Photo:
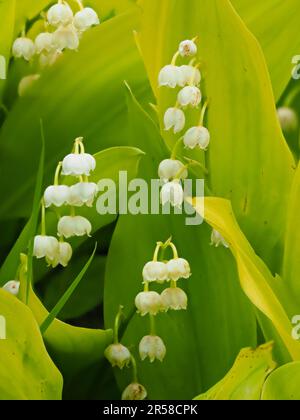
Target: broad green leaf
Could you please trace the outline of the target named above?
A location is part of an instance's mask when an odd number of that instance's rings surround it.
[[[10,54],[10,49],[12,44],[15,15],[15,0],[2,0],[0,3],[0,105],[1,103],[2,95],[5,82],[7,76],[7,72]]]
[[[210,231],[207,226],[188,227],[183,216],[121,215],[119,219],[112,241],[108,257],[104,291],[105,325],[111,327],[120,304],[124,305],[128,326],[122,339],[132,350],[137,357],[139,379],[146,387],[150,399],[188,399],[205,390],[221,379],[232,365],[237,354],[242,347],[256,345],[256,324],[252,310],[239,288],[237,274],[234,262],[227,250],[210,248]],[[175,313],[162,314],[157,317],[157,332],[166,343],[167,354],[163,363],[155,363],[141,362],[137,353],[140,338],[149,333],[148,319],[135,315],[134,298],[142,289],[142,271],[144,264],[152,258],[156,242],[166,240],[172,235],[181,255],[190,261],[193,275],[189,280],[180,282],[180,286],[187,292],[189,299],[188,310]],[[156,179],[159,162],[168,156],[156,126],[128,90],[127,94],[129,122],[137,146],[147,152],[140,166],[139,176],[147,180]],[[123,372],[116,372],[121,391],[130,382],[130,373]],[[188,378],[183,388],[180,378]],[[162,285],[156,290],[161,291]]]
[[[96,245],[93,252],[91,256],[81,271],[75,279],[55,306],[40,326],[41,332],[44,335],[49,328],[53,322],[58,316],[70,298],[73,294],[83,278],[91,263],[95,255],[97,245]]]
[[[0,375],[0,400],[61,400],[63,380],[60,373],[50,358],[46,350],[37,324],[30,310],[23,304],[10,294],[0,288],[0,310],[1,318],[6,320],[6,339],[0,339],[1,364]]]
[[[264,385],[262,395],[262,400],[300,400],[300,362],[294,362],[283,366],[271,373],[271,374],[267,379]]]
[[[195,398],[195,400],[260,400],[263,385],[268,375],[275,369],[276,365],[272,358],[272,344],[267,344],[255,349],[251,349],[249,348],[241,350],[232,368],[222,380],[207,392]]]
[[[300,343],[296,341],[292,338],[292,324],[281,302],[281,296],[277,296],[280,288],[277,284],[283,282],[279,277],[274,278],[265,263],[257,256],[238,225],[234,216],[230,202],[222,199],[212,198],[205,198],[205,214],[203,216],[208,223],[215,229],[220,232],[229,244],[235,258],[237,265],[242,288],[247,296],[258,309],[271,320],[288,350],[293,360],[300,360]],[[197,204],[197,199],[195,199],[192,204],[202,214],[202,209]]]
[[[299,0],[287,0],[283,1],[279,0],[250,0],[232,0],[232,3],[248,27],[257,38],[263,50],[268,66],[276,101],[278,101],[291,79],[292,66],[292,58],[300,50],[299,27],[300,5]]]
[[[215,195],[230,199],[239,223],[257,252],[271,265],[274,272],[280,259],[279,255],[286,213],[287,200],[294,171],[294,161],[283,137],[277,118],[272,89],[266,64],[259,44],[239,17],[228,0],[190,0],[187,8],[186,1],[176,0],[164,0],[163,4],[157,0],[140,0],[143,16],[138,40],[152,86],[157,98],[161,125],[166,108],[175,104],[176,94],[172,89],[158,88],[158,74],[161,68],[170,62],[181,40],[198,36],[199,55],[203,76],[202,89],[205,97],[209,98],[209,105],[206,124],[211,134],[211,143],[205,156],[206,166],[209,172],[206,182]],[[162,131],[163,135],[170,148],[175,144],[176,139],[172,133]],[[190,116],[186,129],[199,119],[199,111],[197,116],[190,112],[185,112]]]
[[[80,135],[84,137],[87,151],[92,154],[108,147],[127,145],[128,141],[125,101],[123,86],[124,79],[128,80],[138,93],[139,98],[149,98],[149,88],[141,60],[135,46],[132,31],[138,28],[139,14],[134,10],[110,20],[84,34],[78,53],[66,52],[53,67],[45,71],[32,89],[30,96],[20,98],[10,112],[1,130],[0,141],[1,188],[7,189],[7,199],[0,211],[1,217],[28,217],[30,210],[38,149],[38,140],[37,122],[42,116],[47,136],[47,162],[45,168],[45,182],[51,183],[56,164],[71,150],[73,140]],[[11,179],[9,183],[5,182],[7,178]],[[24,157],[30,155],[30,160]]]

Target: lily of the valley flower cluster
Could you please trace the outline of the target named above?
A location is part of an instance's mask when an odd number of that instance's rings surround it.
[[[57,58],[65,49],[76,50],[78,49],[82,34],[91,27],[100,23],[97,13],[91,7],[84,7],[81,1],[77,0],[80,9],[74,14],[72,9],[66,1],[59,0],[57,4],[51,6],[46,14],[46,18],[45,25],[47,30],[37,35],[34,41],[28,37],[23,33],[21,37],[17,38],[14,43],[12,48],[13,56],[17,58],[23,58],[29,62],[36,54],[39,55],[41,66],[53,64]]]
[[[142,271],[144,290],[137,295],[135,299],[135,305],[140,316],[149,316],[150,324],[150,330],[149,335],[144,336],[139,343],[139,354],[142,361],[149,357],[151,363],[156,360],[163,361],[166,354],[166,347],[161,337],[156,334],[155,321],[155,317],[161,312],[186,310],[188,301],[187,294],[176,285],[180,279],[188,279],[191,275],[191,270],[188,261],[179,257],[177,250],[170,238],[166,243],[159,242],[156,247],[152,261],[147,262]],[[118,330],[120,315],[119,311],[115,325],[114,343],[107,348],[105,352],[105,356],[113,366],[117,366],[121,369],[132,364],[133,370],[133,382],[126,389],[123,394],[122,399],[144,399],[147,395],[145,388],[137,382],[136,362],[129,349],[120,343],[118,337]],[[155,291],[150,290],[151,285],[156,284],[162,284],[169,283],[169,287],[165,288],[161,294]],[[171,248],[173,252],[173,258],[167,261],[162,259],[167,248]],[[158,259],[161,252],[162,261]],[[137,389],[140,391],[138,394]]]
[[[177,101],[175,106],[167,109],[164,116],[165,131],[173,130],[174,134],[181,132],[185,128],[186,122],[186,117],[185,113],[190,108],[198,108],[202,100],[202,94],[200,88],[201,74],[194,58],[197,55],[198,49],[194,39],[181,42],[178,49],[173,58],[171,64],[167,65],[160,71],[159,78],[159,86],[174,89],[180,87],[177,97]],[[176,160],[176,155],[162,162],[159,168],[159,175],[164,184],[161,191],[161,201],[163,205],[170,202],[173,207],[181,207],[184,200],[184,192],[181,184],[181,180],[187,178],[188,174],[187,169],[188,165],[184,166],[180,161]],[[210,134],[207,128],[203,125],[207,104],[206,102],[202,107],[199,125],[189,128],[181,139],[185,147],[192,150],[197,148],[206,150],[210,142]],[[189,64],[178,66],[176,64],[177,60],[180,56],[184,58],[192,58]]]
[[[39,259],[45,258],[48,264],[54,267],[61,265],[66,268],[72,256],[72,247],[66,240],[72,237],[90,235],[92,228],[90,221],[84,217],[76,215],[75,208],[85,206],[91,207],[98,192],[98,185],[89,181],[89,177],[96,167],[96,162],[93,156],[85,152],[82,138],[76,138],[72,153],[68,155],[58,164],[54,179],[54,184],[46,188],[42,202],[41,230],[41,234],[35,237],[34,242],[34,256]],[[70,214],[59,217],[57,228],[57,237],[46,235],[46,208],[54,208],[59,216],[58,208],[68,206],[70,207]],[[60,179],[61,175],[68,177],[77,178],[78,182],[70,186],[60,184]]]

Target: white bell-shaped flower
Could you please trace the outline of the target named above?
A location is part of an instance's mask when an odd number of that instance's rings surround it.
[[[188,261],[182,258],[171,259],[167,264],[168,274],[169,279],[176,281],[182,278],[186,279],[190,277],[191,275],[190,265],[189,265]]]
[[[185,180],[188,176],[188,171],[186,168],[183,172],[183,169],[185,166],[181,161],[173,159],[166,159],[161,162],[159,166],[158,173],[159,176],[162,181],[166,183],[167,182],[174,178],[182,171],[181,178]]]
[[[59,3],[54,5],[48,10],[47,15],[47,19],[50,25],[58,27],[58,26],[62,25],[64,26],[69,24],[72,23],[73,19],[73,12],[69,5],[61,3]]]
[[[88,219],[81,216],[63,216],[58,223],[58,235],[67,238],[77,236],[79,237],[87,235],[90,236],[92,228],[91,224]]]
[[[64,205],[69,203],[70,193],[70,187],[63,185],[52,185],[54,186],[50,186],[45,190],[44,195],[44,199],[45,207],[47,208],[53,205],[57,207],[60,207]]]
[[[164,120],[165,130],[167,131],[173,128],[175,134],[178,133],[183,130],[186,121],[184,112],[181,109],[177,108],[168,108],[164,116]]]
[[[70,154],[65,157],[62,164],[62,174],[65,175],[78,176],[83,175],[90,176],[90,173],[95,170],[96,166],[96,160],[92,155],[85,153],[81,154]]]
[[[53,44],[56,50],[63,51],[64,49],[77,50],[79,46],[79,36],[77,31],[73,25],[69,25],[67,26],[62,26],[57,29],[53,34]]]
[[[7,282],[2,288],[6,291],[15,296],[17,296],[19,292],[20,286],[20,282],[15,280],[10,280],[12,281]]]
[[[168,65],[164,67],[160,70],[159,77],[159,86],[161,87],[163,86],[171,88],[175,88],[180,80],[179,77],[180,76],[179,69],[177,66],[173,65]]]
[[[127,347],[119,343],[115,344],[113,344],[106,348],[104,354],[107,359],[114,368],[116,366],[122,369],[126,366],[128,366],[131,360],[131,356],[130,352]]]
[[[144,386],[138,383],[132,383],[126,387],[122,394],[122,400],[137,401],[146,399],[147,395],[147,392]]]
[[[282,130],[286,133],[290,133],[296,130],[298,126],[299,123],[298,118],[296,113],[292,108],[286,107],[281,107],[277,109],[277,113]]]
[[[207,128],[206,128],[202,126],[197,126],[199,127],[193,127],[188,130],[184,136],[183,141],[186,148],[193,149],[197,147],[205,151],[208,147],[210,142],[210,134]]]
[[[186,293],[181,289],[177,287],[172,287],[164,290],[161,295],[162,309],[162,310],[167,312],[169,310],[186,310],[187,308],[188,299]]]
[[[18,86],[18,93],[20,97],[24,97],[34,84],[38,79],[39,81],[40,75],[38,74],[32,74],[34,75],[29,75],[22,78]]]
[[[41,33],[36,37],[35,42],[36,51],[39,55],[42,52],[49,52],[53,50],[54,49],[53,40],[53,34],[48,32],[44,32],[42,33]]]
[[[55,50],[48,53],[41,53],[39,58],[39,62],[40,66],[44,68],[45,67],[51,66],[55,64],[57,60],[62,54],[62,52],[57,50]]]
[[[91,27],[95,25],[99,25],[100,21],[98,16],[95,10],[89,7],[86,7],[75,14],[73,23],[77,30],[81,31],[81,32],[85,31]]]
[[[174,180],[163,185],[162,189],[161,190],[161,202],[163,206],[168,203],[170,202],[173,207],[177,207],[181,208],[182,205],[184,201],[184,191],[181,184],[178,180]]]
[[[216,247],[222,246],[226,248],[229,248],[229,245],[221,234],[215,229],[212,230],[211,239],[211,245],[215,246]]]
[[[59,249],[57,255],[56,255],[54,260],[49,260],[47,259],[48,264],[52,266],[54,268],[60,265],[64,267],[67,267],[72,257],[73,252],[70,244],[66,242],[59,242]]]
[[[198,106],[201,102],[202,98],[202,96],[201,92],[199,88],[195,86],[185,86],[178,94],[178,101],[180,105],[184,107],[189,106],[193,107],[194,108]]]
[[[22,37],[18,38],[14,41],[12,49],[12,53],[15,58],[23,58],[28,61],[32,60],[31,59],[34,55],[36,51],[36,49],[34,43],[31,39],[25,37]]]
[[[94,200],[98,192],[98,188],[97,184],[93,183],[84,182],[80,182],[70,187],[70,193],[68,203],[70,204],[68,205],[80,207],[86,204],[88,207],[92,207],[93,205]]]
[[[142,272],[144,282],[163,282],[167,280],[168,278],[168,272],[166,264],[162,262],[155,261],[151,261],[146,264],[143,269],[143,274]]]
[[[151,363],[155,361],[155,359],[157,359],[162,362],[166,354],[166,349],[165,345],[163,341],[160,337],[151,335],[150,335],[143,337],[139,345],[139,351],[141,359],[144,360],[148,357],[149,358]]]
[[[189,57],[194,56],[197,54],[197,50],[198,50],[197,46],[193,40],[184,40],[186,41],[182,41],[179,46],[179,52],[182,57]]]
[[[36,258],[40,259],[45,257],[46,258],[50,261],[56,260],[55,259],[59,251],[59,244],[57,238],[50,236],[43,235],[39,235],[34,237],[34,245],[33,254]]]
[[[146,292],[142,292],[137,295],[135,299],[135,304],[139,314],[142,316],[148,315],[146,314],[156,315],[160,312],[161,308],[161,299],[160,295],[156,292],[152,291],[148,291]]]
[[[184,86],[189,85],[199,86],[201,81],[201,74],[199,70],[199,69],[189,65],[183,65],[179,67],[178,72],[178,85],[182,87],[186,87]]]

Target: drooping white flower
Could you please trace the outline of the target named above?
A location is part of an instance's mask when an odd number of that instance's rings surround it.
[[[57,207],[60,207],[66,204],[68,204],[70,195],[70,187],[63,185],[52,185],[54,186],[50,186],[45,190],[44,195],[44,199],[45,207],[47,208],[53,205]]]
[[[66,268],[71,259],[73,253],[72,248],[70,244],[66,242],[59,242],[59,249],[57,255],[56,255],[54,260],[47,260],[48,264],[52,266],[54,268],[60,265]]]
[[[181,208],[182,205],[184,200],[184,191],[182,187],[182,186],[178,180],[174,180],[163,185],[162,189],[161,190],[161,202],[163,206],[168,203],[170,203],[173,207],[177,207]]]
[[[18,93],[20,97],[22,97],[26,95],[26,94],[34,84],[40,77],[40,74],[32,74],[34,75],[29,75],[22,78],[18,86]]]
[[[33,254],[36,258],[40,259],[45,257],[46,258],[50,261],[56,260],[55,259],[59,251],[59,244],[57,238],[51,236],[39,235],[34,237],[34,245]]]
[[[7,282],[2,288],[6,291],[15,296],[17,296],[19,292],[20,284],[20,282],[15,280],[10,280],[12,281]]]
[[[142,400],[146,399],[147,395],[147,392],[144,386],[138,383],[132,383],[126,387],[122,394],[122,400],[127,400],[132,401],[137,400]]]
[[[206,128],[202,126],[197,126],[199,127],[193,127],[188,130],[184,136],[184,144],[187,148],[192,149],[199,147],[203,150],[206,150],[209,145],[210,141],[210,134],[207,128]]]
[[[196,107],[200,104],[202,99],[202,95],[200,90],[198,87],[194,86],[185,86],[178,94],[178,101],[181,106],[185,107],[187,106]]]
[[[84,182],[80,182],[70,187],[70,194],[68,200],[68,204],[72,206],[75,206],[80,207],[86,204],[88,207],[92,207],[95,198],[98,192],[98,188],[97,184],[93,183]]]
[[[186,279],[190,277],[191,275],[190,265],[189,265],[188,261],[182,258],[171,259],[167,264],[168,274],[169,279],[176,281],[182,278]]]
[[[64,26],[69,24],[72,23],[73,19],[73,14],[72,10],[69,5],[60,3],[54,5],[48,10],[47,15],[47,19],[50,25],[58,27],[58,26],[62,25]]]
[[[95,10],[89,7],[86,7],[75,14],[74,20],[73,22],[76,29],[80,31],[84,31],[95,25],[98,25],[100,22],[99,18]]]
[[[143,269],[143,278],[144,282],[163,282],[167,280],[168,278],[168,273],[166,264],[162,262],[155,261],[151,261],[146,264]]]
[[[55,50],[48,53],[41,53],[39,58],[39,62],[42,68],[43,67],[52,66],[62,54],[62,52],[57,50]]]
[[[177,108],[168,108],[164,116],[164,120],[165,130],[167,131],[173,128],[175,134],[178,133],[183,130],[186,121],[184,112],[181,109]]]
[[[297,115],[295,111],[291,108],[287,107],[281,107],[277,109],[277,113],[282,130],[286,133],[290,133],[296,130],[299,124]]]
[[[211,245],[216,246],[214,247],[224,246],[225,248],[229,248],[229,245],[221,234],[215,229],[212,230],[211,239]]]
[[[64,49],[77,50],[79,46],[79,36],[77,31],[73,25],[70,25],[66,26],[60,26],[53,34],[53,44],[56,50],[63,51]]]
[[[119,343],[117,344],[113,344],[107,347],[104,353],[105,356],[112,366],[113,367],[117,366],[121,369],[125,368],[124,367],[129,365],[131,359],[131,355],[130,352],[127,347]]]
[[[151,363],[155,361],[156,358],[162,362],[166,354],[166,349],[165,345],[163,341],[160,337],[151,335],[147,336],[143,337],[139,345],[139,351],[141,359],[144,360],[148,357],[149,358]]]
[[[12,53],[15,58],[23,58],[29,62],[34,55],[36,51],[34,43],[31,39],[24,37],[20,37],[15,40],[12,49]]]
[[[67,238],[78,236],[78,237],[88,235],[89,237],[92,229],[91,224],[88,219],[81,216],[63,216],[58,223],[58,235]]]
[[[201,81],[201,74],[199,70],[199,69],[189,65],[183,65],[179,67],[178,72],[178,85],[182,87],[186,87],[184,86],[189,85],[199,86]]]
[[[172,287],[164,290],[161,295],[162,309],[163,311],[174,310],[186,310],[187,308],[188,299],[186,293],[181,289],[177,287]]]
[[[180,77],[179,69],[177,66],[173,65],[168,65],[164,67],[160,70],[159,77],[159,85],[160,87],[165,86],[171,88],[175,88],[179,82],[180,81],[179,77]]]
[[[42,52],[50,52],[54,49],[53,40],[53,34],[48,32],[45,32],[41,33],[36,37],[35,42],[36,51],[39,55]]]
[[[156,315],[160,312],[161,308],[161,299],[160,295],[156,292],[152,291],[147,291],[149,292],[142,292],[137,295],[135,299],[135,304],[139,314],[142,316],[148,315],[146,314]]]
[[[90,176],[90,173],[95,170],[96,166],[96,160],[92,155],[85,153],[81,154],[70,154],[65,157],[62,164],[62,174],[65,175],[77,176],[84,175]]]
[[[197,46],[193,40],[184,40],[186,41],[182,41],[179,46],[179,52],[182,57],[186,57],[195,56],[197,53]]]
[[[158,174],[160,178],[163,182],[167,182],[174,178],[182,171],[185,166],[181,161],[173,159],[166,159],[161,162],[159,166],[158,173]],[[182,172],[181,177],[182,179],[186,179],[188,176],[188,170],[186,169]]]

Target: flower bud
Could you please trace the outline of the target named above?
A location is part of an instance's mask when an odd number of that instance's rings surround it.
[[[181,208],[184,200],[184,192],[182,187],[179,181],[175,180],[168,183],[164,184],[161,190],[161,202],[163,206],[168,203],[170,203],[173,207],[177,207]]]
[[[135,299],[135,304],[139,314],[142,316],[148,315],[146,314],[156,315],[160,312],[161,308],[161,299],[160,295],[156,292],[152,291],[147,291],[149,292],[142,292],[137,295]]]
[[[167,280],[168,278],[168,273],[166,264],[162,262],[155,261],[151,261],[146,264],[143,269],[143,276],[144,282],[163,282]]]
[[[169,279],[176,281],[182,278],[186,279],[190,277],[191,275],[190,265],[189,265],[188,261],[182,258],[171,259],[167,264],[168,274]]]
[[[19,292],[20,284],[20,282],[15,280],[14,280],[7,282],[2,288],[6,291],[15,296],[17,296]]]
[[[173,128],[175,134],[183,130],[186,121],[184,112],[181,110],[177,108],[169,108],[166,112],[164,116],[164,120],[165,130],[167,131]]]
[[[79,36],[76,30],[73,25],[70,25],[66,26],[62,26],[57,29],[53,34],[53,44],[56,49],[60,51],[63,51],[64,49],[77,50],[79,46]]]
[[[203,150],[206,150],[210,142],[210,134],[206,127],[200,126],[198,127],[193,127],[188,130],[184,136],[183,140],[186,147],[190,149],[195,149],[193,148],[199,147]]]
[[[12,49],[12,53],[15,58],[23,58],[29,62],[34,55],[35,53],[35,47],[34,43],[31,39],[24,37],[20,37],[15,40]]]
[[[179,52],[182,57],[186,57],[195,56],[197,53],[197,46],[194,41],[190,40],[184,40],[186,41],[182,41],[179,46]]]
[[[163,341],[160,337],[150,335],[148,336],[143,337],[139,345],[139,351],[141,359],[144,360],[148,357],[149,358],[151,363],[155,361],[156,358],[162,362],[166,354],[166,349],[165,345]]]
[[[37,54],[39,54],[42,52],[48,52],[52,51],[54,47],[53,42],[53,34],[48,32],[43,32],[38,35],[35,40],[35,45]]]
[[[70,244],[66,242],[59,242],[59,247],[57,255],[56,255],[54,260],[49,260],[47,259],[48,264],[52,266],[54,268],[60,265],[66,268],[71,259],[73,253],[72,248]]]
[[[78,176],[83,175],[90,176],[90,172],[94,171],[96,167],[96,162],[93,156],[86,153],[81,154],[70,154],[65,157],[62,164],[62,175]]]
[[[45,190],[44,195],[44,199],[45,207],[47,208],[53,205],[57,207],[61,207],[69,202],[70,192],[70,187],[63,185],[53,185],[55,186],[50,186]]]
[[[26,95],[26,94],[34,84],[40,77],[40,75],[39,74],[35,74],[33,75],[29,75],[22,78],[19,84],[18,89],[18,93],[20,97],[22,97]]]
[[[77,30],[82,31],[82,32],[86,30],[95,25],[97,25],[100,23],[99,18],[96,12],[91,8],[87,7],[75,14],[74,21],[73,23]]]
[[[72,10],[69,5],[63,4],[54,4],[48,11],[47,15],[47,19],[50,25],[58,27],[58,26],[63,25],[67,25],[73,22],[73,14]]]
[[[70,187],[70,194],[68,200],[68,204],[72,206],[75,206],[80,207],[86,204],[88,207],[92,207],[93,205],[94,200],[98,192],[98,188],[97,184],[93,183],[84,182],[80,182]]]
[[[277,112],[280,123],[282,130],[286,133],[290,133],[297,130],[298,124],[298,118],[296,113],[293,109],[286,107],[280,107],[282,108],[278,108]]]
[[[113,344],[106,348],[104,354],[108,361],[111,363],[112,367],[118,366],[121,370],[122,369],[126,366],[128,366],[131,360],[131,356],[130,352],[127,347],[123,346],[123,345],[119,343],[117,344]]]
[[[165,86],[171,88],[175,88],[177,85],[179,81],[179,70],[177,66],[172,65],[168,65],[164,67],[163,67],[159,74],[159,86]]]
[[[194,86],[185,86],[178,94],[178,101],[180,105],[184,107],[189,106],[193,107],[194,108],[198,106],[201,102],[202,98],[202,95],[200,89]]]
[[[63,237],[68,238],[75,236],[82,236],[86,235],[90,236],[90,235],[92,228],[91,224],[88,219],[85,218],[81,216],[64,216],[59,220],[58,225],[58,235]]]
[[[161,162],[159,166],[158,174],[161,180],[166,183],[167,182],[174,178],[183,170],[184,166],[184,165],[181,161],[172,159],[166,159]],[[186,169],[181,175],[181,179],[186,179],[188,176],[188,170]]]
[[[186,293],[181,289],[177,287],[172,287],[164,290],[161,295],[162,309],[162,310],[167,312],[169,310],[185,310],[187,309],[187,305],[188,299]]]
[[[36,258],[40,259],[45,257],[49,260],[51,261],[55,259],[59,251],[59,246],[57,238],[51,236],[39,235],[34,237],[34,245],[33,254]]]
[[[146,399],[147,395],[147,392],[145,388],[141,384],[137,383],[131,383],[130,385],[126,387],[122,394],[122,400],[133,400],[131,401],[138,400],[142,400]]]
[[[229,245],[223,237],[217,230],[213,229],[211,236],[211,245],[216,246],[214,247],[219,247],[220,245],[226,247],[224,248],[229,248]]]
[[[179,67],[178,72],[178,85],[182,87],[186,87],[184,86],[189,85],[199,86],[201,81],[201,74],[199,70],[199,69],[189,65],[183,65]]]

